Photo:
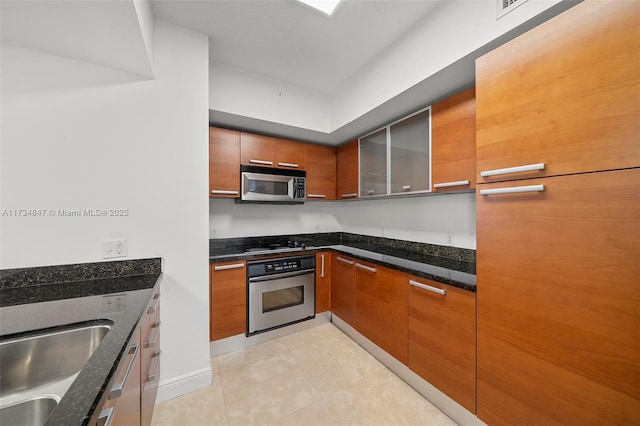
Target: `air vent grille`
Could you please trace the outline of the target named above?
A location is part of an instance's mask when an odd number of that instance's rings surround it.
[[[527,1],[528,0],[497,0],[497,18],[499,18]]]

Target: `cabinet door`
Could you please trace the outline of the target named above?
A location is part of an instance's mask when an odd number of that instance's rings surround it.
[[[331,252],[321,252],[316,254],[316,313],[326,312],[331,310]]]
[[[336,150],[334,147],[311,144],[304,144],[304,159],[307,176],[306,187],[308,200],[335,200],[336,188]]]
[[[433,192],[442,192],[475,188],[476,176],[475,172],[476,164],[476,119],[475,88],[471,88],[432,105],[432,138]]]
[[[337,147],[337,190],[336,195],[337,199],[352,199],[358,197],[358,139]]]
[[[209,197],[234,198],[239,196],[240,186],[240,132],[236,131],[213,127],[209,127]]]
[[[275,143],[276,139],[272,137],[241,132],[241,164],[252,165],[267,167],[275,167]]]
[[[121,367],[114,383],[109,400],[105,407],[109,406],[113,408],[112,419],[110,425],[119,426],[139,425],[141,412],[140,401],[141,384],[140,377],[141,366],[140,361],[140,354],[141,346],[139,329],[137,326],[135,334],[130,343],[129,350]],[[114,393],[114,389],[119,386],[122,387],[118,394]]]
[[[430,118],[431,110],[427,109],[410,116],[389,126],[390,160],[390,193],[395,194],[430,190],[430,177],[431,127]]]
[[[211,311],[210,322],[210,337],[211,341],[239,334],[246,334],[246,270],[244,261],[236,261],[211,264],[210,275],[210,307]]]
[[[364,197],[387,194],[387,129],[384,128],[359,139],[359,159],[360,181],[360,191],[359,196]]]
[[[576,424],[587,425],[616,424],[637,424],[640,417],[640,208],[640,169],[533,179],[521,183],[483,184],[488,189],[525,185],[544,185],[544,192],[485,195],[477,194],[478,412],[478,416],[488,424]]]
[[[150,426],[154,410],[160,375],[160,359],[161,355],[160,346],[160,295],[159,288],[155,288],[153,296],[146,309],[141,322],[141,335],[142,339],[141,360],[141,377],[142,391],[140,404],[141,406],[141,426]]]
[[[409,276],[409,321],[409,345],[408,366],[420,376],[446,394],[472,413],[476,413],[476,300],[475,293],[414,276]]]
[[[545,169],[477,178],[485,182],[509,179],[513,176],[527,178],[636,167],[640,165],[640,76],[638,58],[640,47],[640,1],[585,1],[478,59],[476,64],[477,126],[477,172],[488,172],[506,168],[544,163]]]
[[[305,170],[304,153],[304,144],[300,142],[283,139],[275,139],[275,164],[277,168],[300,170]]]
[[[358,260],[356,264],[356,328],[362,334],[401,362],[407,365],[407,295],[406,274],[383,267],[363,262]]]
[[[351,259],[333,252],[331,264],[332,268],[331,291],[331,308],[333,313],[352,326],[356,327],[356,287],[355,262]]]

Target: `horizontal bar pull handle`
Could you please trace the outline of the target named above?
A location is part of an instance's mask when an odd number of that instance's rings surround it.
[[[480,190],[480,194],[483,195],[506,194],[516,193],[537,192],[544,192],[544,185],[529,185],[531,186],[508,187],[492,189],[486,189]]]
[[[468,185],[470,184],[470,180],[465,180],[461,181],[454,181],[450,182],[436,183],[434,184],[434,188],[441,188],[457,186],[461,186]]]
[[[306,197],[311,198],[326,198],[326,195],[324,194],[312,194],[310,193],[306,195],[308,196]]]
[[[245,267],[245,264],[243,263],[236,263],[238,264],[234,264],[224,265],[214,266],[214,271],[218,271],[243,268]]]
[[[211,190],[211,193],[217,195],[239,195],[239,193],[238,191],[228,190],[217,190],[213,189],[215,190]]]
[[[401,189],[406,191],[411,189],[411,185],[404,185],[401,187],[403,188]]]
[[[131,355],[129,363],[125,372],[123,380],[119,383],[114,385],[111,389],[109,396],[110,399],[115,399],[121,396],[124,388],[129,377],[138,353],[140,345],[138,344],[133,344],[129,351],[127,355]]]
[[[270,161],[254,159],[250,159],[249,162],[255,164],[268,165],[272,166],[274,162]]]
[[[480,175],[483,177],[487,177],[506,174],[534,171],[545,170],[545,163],[537,163],[533,164],[513,167],[491,170],[485,171],[481,171]]]
[[[159,301],[160,294],[159,292],[155,294],[154,295],[152,298],[155,302],[153,306],[151,306],[148,308],[146,313],[148,314],[152,314],[156,312],[158,303]]]
[[[372,267],[367,266],[359,263],[356,263],[356,267],[370,272],[375,273],[377,272],[377,269]]]
[[[413,280],[409,280],[410,285],[429,291],[442,295],[446,295],[446,290],[424,284],[418,282]]]
[[[336,259],[341,262],[346,263],[350,265],[353,265],[354,263],[353,261],[343,258],[339,256],[337,256]]]
[[[156,345],[158,338],[160,334],[160,330],[159,325],[160,327],[160,322],[157,322],[153,324],[151,328],[156,328],[156,332],[154,337],[149,339],[145,345],[145,349],[146,348],[154,347]]]
[[[156,380],[158,367],[159,359],[161,352],[162,351],[157,351],[152,354],[152,359],[148,374],[145,380],[145,382],[151,382]]]
[[[293,163],[282,162],[278,162],[277,165],[281,167],[299,168],[299,164]]]
[[[353,198],[357,197],[357,193],[345,193],[347,194],[342,194],[341,197],[344,198]]]

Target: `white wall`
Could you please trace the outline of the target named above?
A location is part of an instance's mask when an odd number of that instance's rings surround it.
[[[155,79],[44,91],[3,93],[0,157],[0,209],[129,209],[127,217],[60,217],[47,214],[43,217],[1,217],[0,268],[7,268],[102,261],[101,240],[117,237],[127,238],[129,259],[163,257],[162,294],[162,368],[159,396],[160,400],[207,385],[211,380],[208,334],[208,279],[207,200],[208,164],[208,42],[206,37],[161,21],[156,21],[154,47]]]
[[[453,246],[471,249],[476,249],[475,193],[465,193],[388,199],[324,202],[308,202],[301,206],[275,205],[234,204],[233,200],[211,199],[210,204],[210,237],[215,238],[226,238],[235,237],[340,231],[442,245],[446,245],[446,234],[454,234]]]

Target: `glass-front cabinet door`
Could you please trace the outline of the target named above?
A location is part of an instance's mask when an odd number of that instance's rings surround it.
[[[395,194],[411,192],[431,191],[431,110],[428,108],[394,123],[389,126],[390,130],[390,193]]]
[[[388,182],[387,177],[387,129],[386,127],[360,138],[359,143],[360,176],[359,197],[367,197],[379,195],[386,195]]]

